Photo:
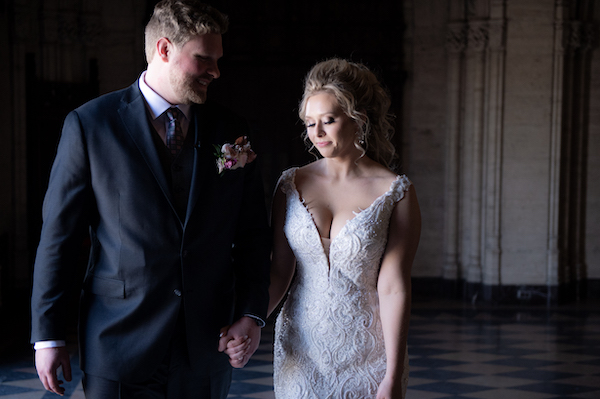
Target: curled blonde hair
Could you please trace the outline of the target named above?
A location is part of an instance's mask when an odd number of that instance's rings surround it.
[[[228,17],[212,7],[195,0],[163,0],[156,5],[152,16],[145,29],[145,50],[147,62],[151,61],[156,51],[155,44],[162,37],[168,38],[175,46],[180,47],[189,41],[192,37],[210,33],[223,34],[227,31],[228,25]]]
[[[346,115],[355,121],[361,129],[354,144],[371,158],[392,170],[397,167],[397,156],[395,148],[391,141],[395,130],[392,124],[394,117],[389,111],[391,103],[390,97],[377,78],[365,65],[338,58],[333,58],[316,64],[307,74],[304,84],[304,93],[299,106],[299,115],[301,119],[305,120],[307,102],[310,97],[321,92],[326,92],[333,95]],[[303,135],[306,142],[309,143],[306,130]]]

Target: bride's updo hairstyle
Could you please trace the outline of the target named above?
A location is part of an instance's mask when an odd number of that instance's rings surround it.
[[[364,65],[337,58],[333,58],[316,64],[309,72],[305,79],[303,96],[299,108],[299,116],[304,122],[306,113],[307,100],[314,95],[323,92],[332,94],[346,115],[357,123],[358,128],[355,146],[372,159],[392,170],[396,168],[397,156],[395,148],[391,141],[394,131],[392,123],[394,116],[389,111],[391,101],[389,96],[375,75]],[[306,129],[303,135],[306,143],[310,145]]]

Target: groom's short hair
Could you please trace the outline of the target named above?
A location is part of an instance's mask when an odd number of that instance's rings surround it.
[[[212,7],[195,0],[162,0],[155,6],[153,14],[145,29],[145,51],[148,64],[152,59],[156,50],[156,43],[160,38],[165,37],[169,39],[174,45],[180,48],[188,42],[192,37],[210,33],[223,34],[227,31],[228,25],[228,17]]]

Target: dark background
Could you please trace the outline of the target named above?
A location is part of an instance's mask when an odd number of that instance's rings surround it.
[[[380,77],[392,96],[392,111],[396,114],[397,134],[394,140],[400,153],[402,114],[402,94],[406,73],[403,68],[403,3],[399,1],[358,2],[310,0],[294,1],[269,0],[260,2],[215,0],[207,2],[229,16],[230,29],[223,37],[224,56],[220,63],[221,77],[211,84],[208,97],[229,107],[246,118],[250,124],[252,145],[258,155],[265,183],[265,202],[269,206],[272,191],[281,172],[288,167],[302,165],[314,159],[307,152],[301,137],[303,128],[297,114],[304,76],[315,63],[331,57],[342,57],[366,64]],[[48,61],[43,57],[56,51],[42,47],[47,41],[42,34],[33,30],[40,47],[27,50],[22,58],[26,85],[27,151],[27,245],[32,267],[41,225],[41,208],[57,143],[64,118],[69,111],[107,91],[120,89],[125,86],[113,87],[102,91],[100,83],[109,80],[104,66],[113,60],[83,56],[75,75],[86,76],[69,82],[43,78],[43,69]],[[25,288],[16,284],[20,272],[10,267],[2,268],[0,317],[14,328],[0,328],[0,356],[4,358],[30,350],[29,339],[29,285]],[[7,17],[10,46],[21,29],[29,28],[13,18],[19,2],[1,1],[0,7]],[[65,36],[74,37],[85,45],[86,35],[92,36],[94,26],[82,24],[58,26],[56,31]],[[46,9],[39,3],[31,1],[29,6],[40,31],[58,17],[44,14]],[[143,15],[143,21],[131,21],[136,25],[144,26],[151,14],[157,0],[139,0],[132,3],[138,15]],[[137,60],[127,84],[133,83],[146,66],[142,49],[139,45],[139,54],[131,58]],[[65,15],[83,15],[85,1],[61,2]],[[103,37],[115,37],[110,25],[103,21],[100,26]],[[81,263],[86,264],[86,241],[82,245]],[[9,46],[11,63],[19,54]],[[136,42],[143,43],[143,29],[139,30]],[[77,294],[72,299],[74,315],[77,307]],[[8,258],[4,265],[14,264]],[[69,31],[75,25],[77,32]],[[10,256],[8,246],[4,253]],[[108,53],[98,52],[108,58]]]

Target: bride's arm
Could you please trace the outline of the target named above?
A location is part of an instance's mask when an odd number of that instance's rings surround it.
[[[402,200],[398,202],[392,214],[387,244],[378,279],[378,290],[383,331],[387,361],[386,375],[379,388],[377,399],[402,398],[402,377],[404,369],[405,351],[407,340],[411,301],[411,273],[412,263],[419,243],[421,224],[420,211],[414,188],[411,186]]]
[[[273,247],[271,268],[270,275],[269,299],[268,314],[270,315],[276,308],[287,292],[293,276],[295,268],[295,258],[286,238],[283,230],[286,212],[286,196],[278,186],[274,197],[271,216],[271,221],[273,232]]]
[[[275,310],[287,291],[293,276],[295,268],[295,258],[289,246],[283,230],[285,218],[286,197],[279,187],[277,187],[272,206],[271,223],[273,230],[273,244],[272,261],[270,271],[270,276],[268,316]],[[248,360],[247,351],[251,342],[247,339],[238,339],[220,343],[220,348],[230,357],[230,361],[233,366],[238,368],[244,366]],[[223,334],[227,334],[227,330],[223,330]]]

